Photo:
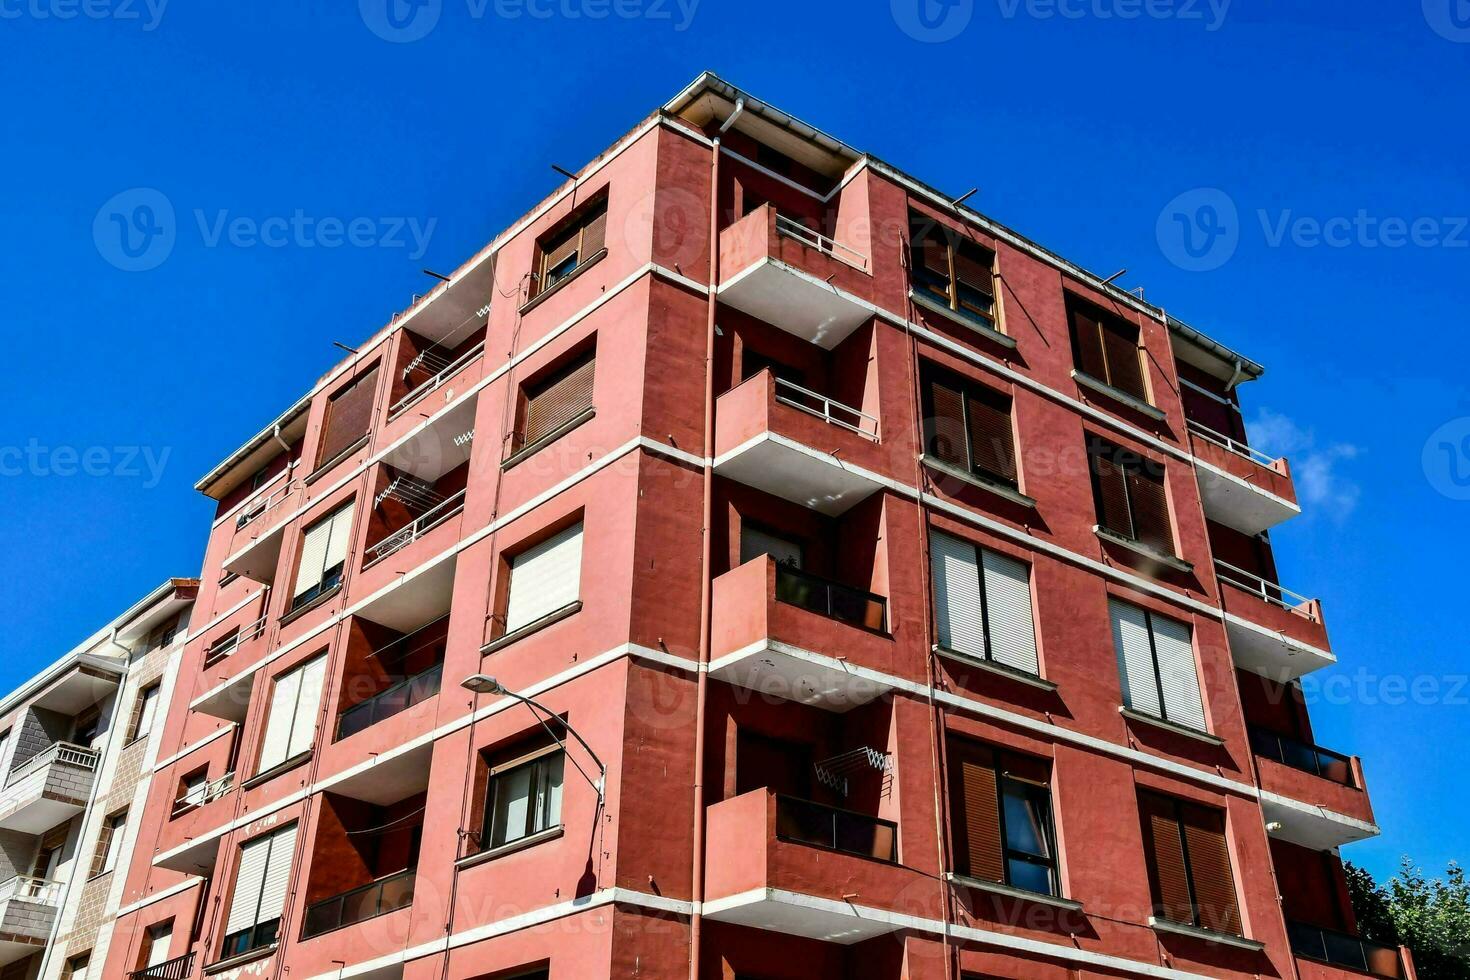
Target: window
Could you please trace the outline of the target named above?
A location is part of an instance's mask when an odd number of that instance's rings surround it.
[[[114,871],[122,848],[127,812],[124,810],[109,816],[104,821],[100,831],[91,869],[91,876],[96,876]]]
[[[535,277],[531,285],[531,299],[549,290],[600,253],[604,249],[607,214],[607,199],[605,195],[590,203],[538,243]]]
[[[149,927],[146,934],[147,946],[147,955],[144,965],[144,969],[156,967],[168,961],[173,929],[173,921],[169,920]]]
[[[1155,915],[1161,919],[1239,936],[1242,930],[1225,831],[1224,811],[1149,792],[1140,792],[1139,799],[1145,850]]]
[[[1140,352],[1138,327],[1125,319],[1068,293],[1066,300],[1073,347],[1074,363],[1078,371],[1144,402],[1148,401]]]
[[[90,748],[103,732],[103,717],[99,707],[93,706],[84,711],[78,716],[75,724],[73,742]]]
[[[145,644],[145,650],[149,652],[167,647],[172,644],[177,635],[181,618],[178,614],[151,630]]]
[[[1029,566],[1023,562],[935,530],[930,536],[930,551],[938,641],[942,648],[1034,675],[1040,672],[1032,608]]]
[[[485,849],[499,848],[560,825],[564,754],[558,745],[541,750],[531,757],[524,757],[490,769],[488,782],[482,840]]]
[[[147,686],[140,691],[135,702],[129,729],[128,741],[130,742],[147,737],[151,732],[156,714],[161,687],[158,682]]]
[[[208,786],[207,769],[201,769],[183,777],[180,781],[175,808],[176,813],[186,809],[201,805],[204,801]]]
[[[321,701],[327,657],[322,655],[276,678],[274,684],[257,773],[263,773],[309,752],[313,744]]]
[[[1089,437],[1087,449],[1097,517],[1100,525],[1104,530],[1147,546],[1165,555],[1174,555],[1174,547],[1165,486],[1163,464],[1122,448],[1097,437]]]
[[[90,950],[67,958],[61,974],[61,980],[87,980],[90,962]]]
[[[291,607],[292,612],[339,587],[345,568],[355,504],[349,503],[311,526],[304,533]]]
[[[804,547],[801,542],[751,523],[742,521],[740,536],[740,561],[741,565],[762,555],[768,555],[779,564],[799,570],[804,566]]]
[[[318,468],[340,457],[369,434],[376,393],[376,377],[379,369],[375,366],[332,394],[327,406],[317,457]]]
[[[922,384],[925,419],[925,453],[945,463],[988,480],[1015,489],[1018,484],[1011,413],[1012,401],[1010,397],[964,381],[952,375],[935,371],[926,373]]]
[[[505,616],[505,633],[513,633],[573,604],[579,600],[583,525],[579,523],[523,551],[511,559],[509,592]]]
[[[595,357],[588,355],[524,391],[520,412],[520,423],[513,442],[513,451],[517,452],[555,435],[564,427],[579,419],[593,408],[593,390],[595,367]]]
[[[233,894],[227,919],[221,959],[238,956],[275,944],[284,908],[297,829],[295,824],[271,834],[241,844]]]
[[[987,328],[995,329],[995,299],[994,252],[966,238],[962,234],[927,218],[910,213],[912,278],[916,296],[936,302],[948,309]]]
[[[967,877],[996,882],[1040,894],[1057,895],[1059,886],[1047,762],[964,740],[952,740],[949,747],[949,776],[956,873]]]
[[[1206,729],[1190,626],[1111,598],[1109,605],[1113,636],[1122,683],[1124,703],[1129,709],[1199,731]]]

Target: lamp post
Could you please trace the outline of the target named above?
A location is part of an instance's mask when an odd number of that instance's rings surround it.
[[[479,672],[460,681],[462,687],[476,694],[505,696],[526,704],[530,708],[556,744],[565,751],[566,745],[547,721],[546,717],[557,718],[555,714],[533,698],[507,689],[496,678]],[[563,728],[575,738],[599,769],[599,778],[593,781],[578,765],[578,769],[597,791],[599,807],[604,805],[607,768],[592,748],[576,729],[564,720],[558,719]]]

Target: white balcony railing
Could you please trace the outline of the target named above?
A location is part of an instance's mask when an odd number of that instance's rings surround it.
[[[858,433],[874,441],[878,441],[878,420],[856,409],[783,379],[774,377],[776,399],[782,403],[820,418],[829,423]]]
[[[1216,559],[1217,576],[1221,581],[1254,595],[1263,600],[1315,622],[1319,620],[1316,601],[1285,588],[1260,576]]]
[[[366,560],[363,567],[367,568],[403,549],[464,509],[465,491],[462,490],[437,504],[410,524],[392,533],[377,543],[365,549]]]
[[[793,239],[806,246],[817,250],[862,271],[866,272],[868,263],[866,256],[852,248],[809,228],[800,222],[783,214],[777,213],[776,224],[777,233]]]
[[[262,635],[266,629],[268,617],[262,617],[256,621],[225,637],[207,649],[205,657],[206,666],[211,665],[228,656],[245,643]]]
[[[483,341],[464,354],[438,371],[435,375],[410,391],[389,409],[389,420],[394,419],[404,411],[440,387],[485,351]]]
[[[229,772],[214,780],[200,785],[186,792],[176,801],[173,813],[176,815],[190,809],[208,804],[228,793],[234,784],[235,772]]]
[[[1272,467],[1277,462],[1275,458],[1193,420],[1186,420],[1188,429],[1197,436],[1230,452],[1266,467]]]
[[[7,786],[12,785],[29,775],[52,763],[83,769],[90,772],[95,770],[99,754],[97,750],[69,743],[58,742],[39,752],[9,774]]]
[[[54,906],[58,904],[62,883],[25,876],[15,876],[0,884],[0,903],[12,900],[19,900],[38,904]]]
[[[236,531],[242,530],[268,512],[288,496],[297,486],[296,481],[288,478],[279,486],[250,500],[241,510],[236,522]]]

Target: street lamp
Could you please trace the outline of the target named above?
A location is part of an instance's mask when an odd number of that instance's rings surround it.
[[[552,739],[565,753],[566,745],[547,721],[545,717],[558,718],[555,714],[532,698],[507,689],[495,678],[481,672],[462,679],[460,686],[478,695],[502,695],[524,703],[535,712],[540,712],[535,715]],[[605,792],[607,768],[584,738],[567,721],[557,718],[560,723],[579,743],[599,768],[599,778],[595,781],[573,760],[574,765],[597,791],[599,807],[605,802]]]

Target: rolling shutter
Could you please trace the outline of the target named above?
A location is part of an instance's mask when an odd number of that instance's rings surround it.
[[[1155,915],[1173,922],[1193,924],[1191,893],[1184,853],[1184,847],[1174,799],[1143,792],[1139,797],[1146,857]]]
[[[273,686],[266,729],[259,758],[258,772],[265,772],[284,762],[290,755],[294,717],[302,683],[302,672],[298,668],[278,677]]]
[[[998,882],[1006,881],[1000,828],[997,780],[993,756],[986,747],[953,741],[950,746],[950,786],[954,841],[954,861],[957,874]]]
[[[988,298],[994,298],[993,257],[989,251],[973,244],[963,241],[958,243],[954,262],[956,277],[960,286],[979,293]]]
[[[521,446],[533,444],[592,407],[595,366],[595,359],[589,356],[526,397],[523,429],[519,442]]]
[[[1030,588],[1030,567],[1025,563],[986,549],[981,549],[987,615],[992,657],[997,663],[1035,675],[1039,670]]]
[[[967,411],[974,468],[1012,483],[1016,481],[1016,473],[1010,399],[983,389],[971,389],[966,400]]]
[[[1147,400],[1138,345],[1137,329],[1130,324],[1107,316],[1101,320],[1101,343],[1108,370],[1105,380],[1114,387],[1142,400]]]
[[[1069,315],[1071,321],[1074,359],[1077,369],[1100,380],[1107,380],[1107,366],[1101,334],[1101,328],[1096,317],[1069,301]]]
[[[310,591],[320,584],[329,542],[332,534],[333,520],[328,518],[307,529],[304,536],[293,594],[293,599]]]
[[[576,601],[579,597],[583,526],[579,523],[528,549],[513,558],[511,562],[511,578],[506,613],[506,632],[510,633]]]
[[[298,826],[293,825],[272,835],[267,863],[264,871],[256,923],[262,923],[281,918],[284,911]]]
[[[1190,627],[1184,623],[1158,616],[1149,616],[1165,718],[1173,722],[1203,731],[1206,727]]]
[[[1195,924],[1207,929],[1238,935],[1242,929],[1225,832],[1224,812],[1183,802],[1180,806],[1180,819],[1187,853],[1197,919]]]
[[[943,462],[969,470],[969,454],[963,396],[957,388],[931,379],[928,384],[930,417],[927,421],[928,436],[926,451]]]
[[[300,668],[296,673],[300,676],[296,706],[286,758],[290,758],[310,750],[313,744],[325,677],[326,660],[325,656],[319,657]]]
[[[1132,537],[1167,554],[1174,553],[1162,467],[1153,461],[1145,460],[1140,466],[1127,470],[1126,477],[1132,520]]]
[[[335,512],[330,519],[330,529],[326,545],[323,567],[323,578],[327,572],[344,566],[347,558],[354,506],[351,504]]]
[[[369,431],[375,398],[377,368],[373,367],[330,398],[317,460],[319,466],[339,456]]]
[[[1162,708],[1149,633],[1148,616],[1144,610],[1110,598],[1109,607],[1113,638],[1118,659],[1124,703],[1129,708],[1157,717],[1162,717]]]
[[[579,264],[586,261],[592,256],[603,249],[605,244],[607,217],[607,202],[604,200],[592,208],[583,219],[584,227],[579,258]]]
[[[236,872],[235,885],[225,931],[229,935],[251,928],[257,923],[261,892],[272,843],[273,835],[252,839],[241,846],[239,862]]]
[[[930,535],[930,549],[938,642],[941,646],[960,653],[983,659],[987,656],[983,618],[980,574],[976,559],[976,550],[972,544],[937,531]]]
[[[1091,466],[1099,524],[1105,529],[1129,538],[1133,537],[1133,526],[1130,512],[1126,474],[1117,459],[1118,448],[1096,437],[1089,440],[1088,453]]]

